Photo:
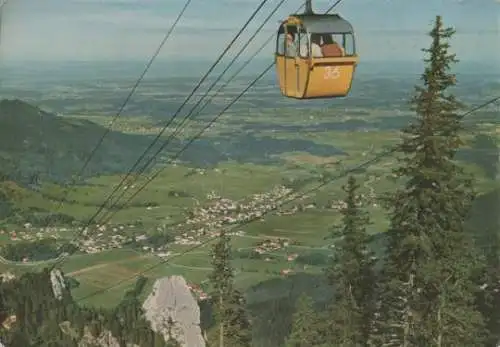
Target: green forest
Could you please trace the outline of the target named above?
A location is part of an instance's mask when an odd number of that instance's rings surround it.
[[[481,198],[487,199],[476,221],[470,221],[469,217],[479,197],[474,186],[474,179],[458,162],[457,153],[463,145],[464,116],[468,111],[452,92],[457,80],[452,70],[458,58],[451,53],[450,42],[455,30],[444,26],[441,16],[437,16],[431,31],[429,48],[425,49],[425,69],[414,91],[411,107],[416,117],[401,130],[400,142],[390,151],[399,159],[392,173],[400,183],[398,189],[385,194],[383,202],[390,224],[384,232],[386,244],[383,256],[373,251],[372,238],[367,231],[372,220],[360,198],[359,189],[363,181],[353,172],[344,187],[342,222],[331,227],[331,237],[335,245],[329,256],[316,254],[298,256],[297,261],[303,264],[321,265],[327,294],[320,300],[304,291],[295,302],[273,302],[265,307],[250,305],[244,293],[237,289],[234,282],[235,272],[232,262],[237,252],[231,249],[231,235],[222,230],[211,252],[210,302],[202,307],[202,323],[209,347],[248,347],[255,346],[278,347],[438,347],[477,346],[496,347],[500,340],[500,249],[498,221],[494,217],[498,210],[499,194]],[[65,290],[61,299],[55,298],[48,268],[38,273],[25,273],[21,277],[0,283],[0,320],[5,321],[0,331],[0,341],[7,346],[77,347],[84,336],[97,336],[110,332],[122,347],[134,343],[140,346],[181,346],[171,337],[168,341],[152,331],[143,316],[141,297],[147,279],[139,277],[133,290],[127,292],[115,309],[97,309],[83,306],[73,299],[70,290]],[[32,247],[22,243],[2,249],[4,258],[19,261],[25,256],[41,259],[52,257],[56,247],[50,242],[41,242]],[[146,243],[136,242],[132,246],[137,248],[173,241],[174,235],[158,233]],[[240,258],[259,257],[256,253],[237,251]],[[497,168],[492,166],[489,175],[495,177]],[[271,321],[276,322],[272,330],[268,327]],[[16,321],[7,324],[14,315]],[[311,287],[317,284],[306,281]]]

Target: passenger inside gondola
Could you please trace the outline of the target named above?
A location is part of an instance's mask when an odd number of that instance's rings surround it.
[[[330,34],[324,34],[323,36],[322,34],[323,44],[321,50],[323,54],[324,57],[343,57],[345,54],[343,47],[336,42]]]
[[[311,35],[311,56],[316,58],[321,57],[324,55],[321,48],[321,35],[314,33],[312,34]]]
[[[286,56],[291,57],[295,57],[297,54],[297,47],[295,41],[295,36],[294,34],[289,32],[286,37],[287,38],[286,43]]]

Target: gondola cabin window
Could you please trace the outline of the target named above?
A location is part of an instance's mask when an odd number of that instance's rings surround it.
[[[310,54],[309,40],[309,36],[306,31],[303,28],[298,36],[299,57],[304,58],[308,58]]]
[[[286,36],[286,34],[284,33],[280,33],[278,36],[277,42],[276,53],[281,56],[285,55]]]
[[[345,51],[345,55],[348,56],[352,56],[356,55],[356,52],[354,40],[354,35],[350,33],[347,33],[338,35],[342,37],[343,47]]]
[[[278,35],[276,45],[276,56],[284,56],[290,58],[295,58],[299,57],[304,58],[309,58],[309,36],[305,28],[301,27],[298,29],[296,25],[283,25],[280,29]]]
[[[286,27],[285,48],[285,55],[288,57],[296,57],[298,52],[299,44],[299,39],[297,34],[297,30],[296,26],[290,26],[290,25]]]
[[[322,56],[326,58],[341,57],[347,57],[355,55],[354,39],[352,34],[348,33],[337,34],[333,33],[315,33],[311,35],[319,38]]]
[[[286,28],[286,34],[284,44],[285,55],[288,57],[307,56],[307,34],[305,30],[301,28],[297,31],[297,26],[293,25],[287,25]]]

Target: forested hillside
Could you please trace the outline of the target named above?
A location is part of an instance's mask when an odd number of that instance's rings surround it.
[[[1,100],[0,105],[0,173],[14,180],[35,184],[40,180],[50,179],[60,181],[67,180],[75,174],[74,168],[87,158],[107,129],[84,119],[67,118],[49,113],[19,100]],[[132,158],[138,157],[142,150],[149,142],[148,137],[137,135],[132,135],[111,131],[106,137],[99,151],[88,165],[88,169],[84,172],[84,176],[94,175],[109,172],[122,172],[133,164]]]

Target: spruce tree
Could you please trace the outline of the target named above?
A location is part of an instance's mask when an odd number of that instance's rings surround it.
[[[430,35],[432,42],[429,49],[424,49],[426,67],[422,76],[423,86],[416,87],[416,95],[412,102],[417,118],[402,131],[402,142],[399,147],[400,165],[395,171],[404,183],[389,199],[390,227],[388,233],[388,252],[383,272],[383,288],[379,322],[374,343],[378,346],[481,346],[482,320],[474,304],[475,287],[471,278],[476,267],[475,248],[464,229],[464,222],[468,215],[474,195],[471,182],[454,160],[456,152],[462,144],[460,133],[462,129],[460,114],[461,105],[448,89],[456,84],[456,78],[450,71],[451,66],[457,61],[455,55],[449,53],[449,41],[455,31],[443,26],[441,17],[437,16]]]
[[[316,313],[314,307],[314,303],[311,297],[307,296],[306,294],[302,294],[298,299],[296,305],[296,310],[292,318],[292,325],[291,332],[286,342],[286,347],[315,347],[324,345],[324,341],[322,337],[321,330],[318,325],[318,319],[319,317]]]
[[[500,246],[500,242],[497,235],[496,240],[492,240],[491,248],[487,252],[486,257],[487,261],[485,270],[481,279],[480,285],[482,290],[478,297],[478,301],[480,308],[485,320],[486,330],[486,338],[485,347],[498,347],[500,340],[500,262],[499,260],[500,254],[499,250]]]
[[[329,282],[335,294],[334,301],[331,305],[329,319],[330,326],[329,331],[329,343],[339,346],[367,346],[374,312],[374,287],[375,283],[374,262],[374,256],[368,247],[369,237],[366,230],[369,220],[367,213],[361,208],[362,202],[358,193],[359,187],[354,177],[350,176],[347,183],[343,188],[346,194],[343,208],[341,212],[343,216],[342,224],[334,229],[333,236],[338,240],[335,244],[334,253],[330,267],[326,271]]]
[[[250,347],[252,342],[251,327],[246,310],[246,301],[243,295],[237,290],[233,290],[230,294],[230,296],[226,306],[225,316],[227,320],[225,331],[226,338],[225,341],[227,346],[236,347]]]
[[[217,331],[217,343],[213,344],[221,347],[226,346],[245,347],[250,346],[251,339],[249,338],[251,332],[250,325],[244,313],[245,307],[244,301],[241,294],[234,289],[234,276],[233,269],[231,265],[231,240],[229,235],[222,229],[217,242],[212,249],[211,256],[213,270],[209,277],[212,287],[211,299],[214,306],[215,318],[218,324]]]
[[[478,284],[482,290],[478,298],[479,305],[485,319],[487,334],[486,347],[497,347],[500,342],[500,226],[500,216],[498,212],[500,209],[500,187],[484,194],[478,198],[475,202],[470,225],[471,230],[477,235],[478,241],[481,246],[481,250],[485,257],[485,267],[479,277]],[[476,136],[473,150],[474,157],[473,160],[482,167],[487,177],[494,182],[500,177],[498,167],[500,163],[498,155],[498,147],[495,139],[491,136],[483,135]]]

